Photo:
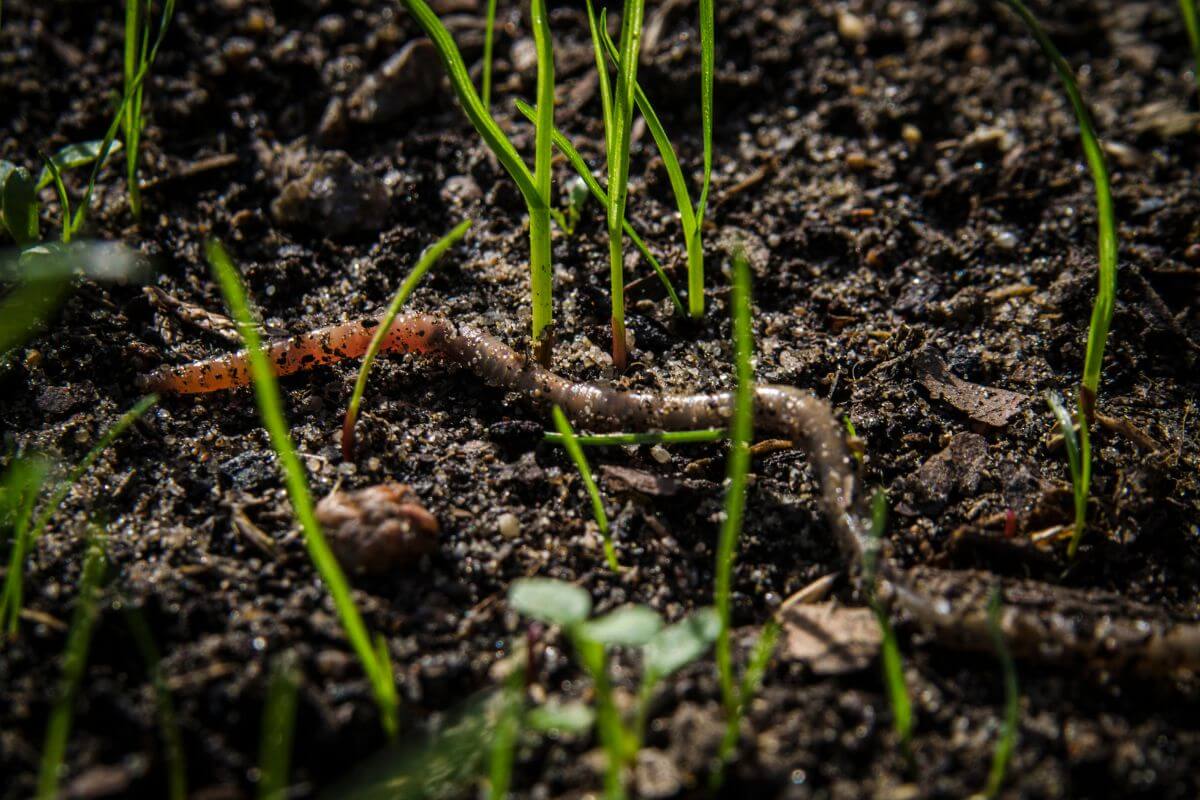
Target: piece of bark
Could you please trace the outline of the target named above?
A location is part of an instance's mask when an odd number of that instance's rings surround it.
[[[925,349],[915,357],[914,368],[918,379],[934,400],[943,400],[975,420],[993,427],[1003,427],[1029,397],[1025,394],[971,383],[960,378],[952,373],[943,359],[931,349]]]

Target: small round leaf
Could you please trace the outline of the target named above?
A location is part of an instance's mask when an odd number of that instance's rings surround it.
[[[645,606],[628,605],[617,609],[602,617],[592,620],[582,627],[581,634],[592,641],[609,646],[640,646],[651,640],[662,628],[662,620],[656,612]]]
[[[703,655],[719,635],[721,621],[714,609],[706,608],[679,622],[663,629],[648,642],[644,650],[646,672],[660,678],[664,678]]]
[[[577,624],[586,620],[591,611],[592,603],[590,596],[582,589],[566,582],[547,578],[527,578],[514,581],[508,595],[510,605],[521,614],[543,622],[565,626]]]

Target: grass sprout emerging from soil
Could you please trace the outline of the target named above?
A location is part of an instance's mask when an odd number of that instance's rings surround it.
[[[16,485],[21,487],[19,496],[23,498],[19,514],[13,518],[13,539],[0,602],[0,625],[10,638],[17,634],[20,614],[23,606],[23,580],[25,561],[34,544],[40,537],[72,488],[93,465],[103,452],[137,420],[157,402],[157,396],[151,395],[142,399],[126,412],[105,432],[91,449],[70,471],[65,478],[57,482],[35,519],[32,514],[38,491],[44,483],[45,474],[36,484],[29,478],[37,472],[30,472],[28,467],[22,467]]]
[[[608,181],[606,212],[609,241],[611,296],[612,355],[614,366],[623,371],[627,362],[624,310],[624,276],[622,227],[624,220],[630,157],[630,144],[637,70],[643,22],[644,3],[640,0],[625,0],[621,17],[620,48],[616,58],[617,76],[615,91],[610,87],[607,63],[602,51],[594,10],[589,0],[587,10],[594,51],[604,118]]]
[[[1087,429],[1093,420],[1105,347],[1114,309],[1117,273],[1117,247],[1115,215],[1106,160],[1090,114],[1077,85],[1071,67],[1050,39],[1036,18],[1021,0],[1003,0],[1023,21],[1058,74],[1073,110],[1079,126],[1082,146],[1095,185],[1098,233],[1098,289],[1091,316],[1083,375],[1078,394],[1078,420],[1081,444],[1081,470],[1071,469],[1076,486],[1076,516],[1073,535],[1068,550],[1069,558],[1075,557],[1086,523],[1086,508],[1091,476],[1091,455]],[[1082,491],[1082,504],[1078,498]]]
[[[157,48],[150,48],[150,22],[152,11],[152,0],[125,0],[124,56],[123,71],[125,96],[128,98],[122,120],[122,131],[126,146],[127,188],[130,211],[135,219],[140,219],[142,210],[141,192],[138,180],[138,167],[141,135],[144,128],[144,78],[150,68],[157,53]],[[171,15],[165,15],[163,25],[163,32]]]
[[[1005,693],[1005,713],[1000,735],[995,747],[986,790],[986,797],[991,798],[999,796],[1005,780],[1009,763],[1016,747],[1019,721],[1019,689],[1014,660],[1005,642],[1001,627],[1002,601],[1000,591],[996,588],[989,599],[988,614],[989,632],[1002,667]]]
[[[395,735],[397,727],[397,696],[386,643],[382,636],[372,639],[355,604],[349,584],[325,538],[316,517],[304,470],[290,438],[276,377],[262,345],[241,278],[224,248],[217,240],[208,240],[206,254],[231,314],[238,324],[248,355],[257,405],[283,473],[293,508],[303,530],[305,543],[312,561],[329,590],[344,630],[361,663],[373,690],[383,726],[389,736]]]
[[[893,730],[906,753],[911,741],[914,719],[911,699],[905,679],[903,661],[896,636],[886,609],[875,593],[875,581],[880,551],[887,522],[887,498],[883,491],[878,490],[872,500],[871,546],[864,552],[863,575],[863,584],[867,591],[869,604],[875,614],[882,633],[881,660],[885,687],[892,711]]]
[[[553,135],[553,143],[567,159],[587,186],[596,200],[604,207],[608,207],[608,195],[582,156],[569,140],[556,128]],[[664,286],[675,308],[681,316],[686,315],[686,311],[669,277],[658,260],[650,251],[644,240],[626,219],[622,219],[623,229],[640,253],[652,267]],[[521,113],[533,123],[536,119],[536,110],[518,99],[516,104]]]
[[[434,44],[465,113],[483,140],[515,182],[524,198],[530,220],[530,261],[533,347],[537,360],[548,367],[551,359],[553,314],[550,221],[551,148],[553,132],[554,84],[553,52],[545,0],[531,0],[531,19],[537,56],[537,115],[535,141],[535,170],[531,173],[474,88],[460,52],[444,25],[424,0],[402,0],[404,6],[411,13]]]
[[[465,220],[424,251],[411,271],[394,294],[375,331],[366,353],[363,358],[344,420],[341,441],[343,459],[352,461],[355,447],[355,429],[361,403],[371,368],[397,314],[417,287],[426,272],[436,264],[448,249],[458,242],[467,232],[471,225],[471,220]]]
[[[40,800],[52,800],[60,795],[58,789],[71,725],[74,701],[85,670],[95,621],[98,615],[99,596],[107,565],[104,533],[95,530],[90,537],[80,579],[76,606],[69,629],[57,694],[49,717],[42,752],[36,796]]]
[[[1060,396],[1051,392],[1046,395],[1047,403],[1058,422],[1067,456],[1072,479],[1074,508],[1074,527],[1068,552],[1070,556],[1074,556],[1084,530],[1089,493],[1091,463],[1090,458],[1090,437],[1088,428],[1082,416],[1078,417],[1079,425],[1077,434],[1075,425]]]
[[[583,666],[593,681],[595,704],[594,716],[598,737],[606,754],[605,797],[612,800],[625,797],[624,773],[634,762],[642,744],[651,698],[660,682],[704,654],[718,635],[719,619],[712,609],[702,609],[678,623],[664,627],[659,614],[648,607],[635,605],[622,606],[601,617],[589,619],[592,608],[592,598],[582,589],[566,582],[544,578],[528,578],[514,581],[509,591],[509,605],[527,617],[561,627],[573,644]],[[616,703],[608,666],[608,653],[614,647],[635,648],[641,650],[643,668],[635,719],[626,721]],[[558,728],[575,725],[588,719],[569,705],[552,714],[548,709],[541,714],[545,719],[537,725]]]
[[[679,213],[687,252],[688,270],[688,305],[690,315],[695,319],[702,317],[704,312],[704,260],[702,236],[702,228],[704,209],[700,202],[693,205],[676,151],[659,118],[645,93],[638,83],[634,83],[634,99],[646,123],[664,164]],[[603,13],[601,13],[600,32],[610,59],[620,68],[620,53],[605,29]],[[707,134],[708,162],[711,167],[711,134]],[[708,182],[707,178],[702,189],[701,202],[706,203]],[[711,107],[707,116],[711,125]]]
[[[300,676],[292,652],[286,652],[275,659],[268,686],[260,739],[258,794],[259,800],[284,800],[287,795],[297,698]]]
[[[609,566],[615,572],[619,572],[621,568],[617,558],[612,538],[608,519],[601,496],[583,451],[565,414],[559,406],[555,405],[552,409],[552,416],[563,446],[574,463],[579,473],[590,498],[594,517],[603,539],[605,556]]]

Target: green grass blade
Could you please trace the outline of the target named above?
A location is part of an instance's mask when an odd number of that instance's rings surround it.
[[[513,657],[515,664],[504,682],[504,688],[498,697],[494,731],[489,756],[489,785],[488,796],[493,800],[505,800],[509,793],[517,744],[520,735],[525,699],[526,678],[524,664],[527,657],[519,648]]]
[[[0,528],[11,532],[11,547],[8,567],[0,600],[0,623],[9,637],[16,634],[23,597],[23,565],[30,546],[29,526],[35,504],[49,472],[49,464],[41,458],[18,458],[4,476],[3,491],[0,495]]]
[[[1179,6],[1187,33],[1193,57],[1194,79],[1196,83],[1198,92],[1200,92],[1200,14],[1198,14],[1196,0],[1179,0]]]
[[[643,4],[641,0],[624,0],[616,88],[613,99],[612,120],[613,131],[607,138],[610,148],[607,153],[608,167],[608,190],[607,217],[609,237],[611,303],[612,308],[613,362],[617,370],[623,370],[627,362],[624,315],[624,272],[622,227],[625,217],[630,156],[630,142],[634,103],[633,92],[635,86],[643,22]]]
[[[1005,695],[1005,713],[1000,735],[994,751],[985,794],[990,798],[999,796],[1006,777],[1008,766],[1016,746],[1019,722],[1019,689],[1014,660],[1005,642],[1001,627],[1000,617],[1002,609],[1000,591],[996,588],[990,597],[988,609],[988,626],[990,635],[1002,667]]]
[[[635,103],[645,119],[649,130],[661,155],[678,208],[685,237],[689,238],[696,227],[695,213],[687,188],[685,179],[675,150],[656,112],[639,84],[635,83],[634,93]],[[619,54],[616,46],[604,30],[601,31],[610,58],[614,63],[618,63]]]
[[[553,143],[568,160],[596,199],[603,207],[608,208],[608,195],[582,156],[560,130],[554,129]],[[685,315],[686,311],[670,279],[658,260],[649,250],[643,239],[633,228],[626,218],[622,220],[623,229],[642,255],[650,264],[663,284],[673,304],[680,315]],[[519,99],[516,104],[519,111],[531,121],[535,121],[535,110]]]
[[[602,22],[598,24],[591,0],[587,0],[586,7],[598,79],[598,92],[601,99],[602,113],[605,135],[606,154],[613,151],[612,134],[614,130],[613,102],[610,78],[601,35],[602,25],[606,25],[606,11],[602,17]],[[602,204],[607,206],[607,200]]]
[[[272,669],[262,721],[260,741],[258,795],[259,800],[285,800],[289,781],[296,708],[300,677],[293,654],[289,652],[282,655],[276,659]]]
[[[571,459],[575,464],[591,500],[594,517],[604,541],[605,556],[611,569],[615,572],[621,571],[612,540],[608,520],[600,494],[582,450],[566,417],[561,408],[556,405],[552,409],[552,415],[562,443]]]
[[[492,117],[475,90],[460,52],[446,28],[424,0],[401,0],[402,4],[416,20],[434,44],[456,94],[469,120],[517,185],[528,205],[538,202],[548,206],[548,198],[540,198],[533,176],[509,140]]]
[[[35,243],[40,237],[39,207],[32,178],[24,167],[16,167],[7,171],[3,185],[0,206],[3,212],[3,223],[16,244],[21,247]]]
[[[661,444],[702,443],[719,441],[727,437],[727,431],[723,429],[698,429],[700,430],[638,433],[621,433],[586,435],[575,435],[575,441],[582,446],[613,446]],[[544,441],[560,445],[566,440],[559,432],[545,432]]]
[[[50,157],[43,155],[45,163],[44,171],[48,171],[55,186],[62,210],[62,224],[61,239],[64,244],[69,244],[71,240],[71,216],[70,199],[57,164]]]
[[[181,736],[171,694],[162,673],[160,655],[141,610],[125,602],[126,618],[136,646],[144,661],[154,689],[156,704],[163,740],[168,778],[167,797],[171,800],[184,800],[187,795],[186,764]]]
[[[277,381],[261,341],[240,276],[222,245],[211,239],[206,245],[206,254],[231,314],[238,323],[246,347],[259,412],[279,461],[294,510],[303,530],[305,543],[312,561],[328,588],[348,639],[355,651],[372,686],[384,729],[390,736],[395,734],[397,723],[397,699],[393,676],[380,661],[364,622],[355,604],[348,581],[330,548],[317,521],[304,470],[290,438]]]
[[[34,544],[40,537],[72,488],[91,467],[103,452],[132,424],[157,402],[157,396],[151,395],[142,399],[116,421],[101,437],[88,453],[75,465],[64,479],[58,482],[36,518],[30,523],[31,513],[26,513],[25,522],[18,524],[0,602],[0,619],[8,636],[16,636],[23,599],[23,582],[25,561]]]
[[[1082,399],[1078,416],[1079,430],[1078,435],[1070,415],[1057,393],[1047,392],[1045,396],[1048,404],[1059,425],[1062,434],[1072,479],[1075,515],[1072,538],[1068,550],[1068,556],[1073,559],[1086,526],[1086,512],[1090,489],[1090,440],[1085,417],[1082,411]]]
[[[471,220],[464,220],[425,251],[393,296],[389,305],[376,329],[366,354],[363,358],[344,420],[341,442],[343,457],[347,462],[353,460],[355,444],[355,427],[361,403],[371,368],[382,344],[395,318],[428,270],[437,263],[447,250],[459,241],[471,226]]]
[[[622,779],[623,767],[626,761],[626,745],[632,741],[622,722],[615,701],[612,683],[608,674],[608,658],[604,645],[573,634],[573,640],[581,661],[592,679],[596,700],[596,713],[595,722],[599,738],[607,756],[605,775],[605,800],[623,800],[626,795]]]
[[[105,539],[103,533],[94,533],[90,539],[80,580],[78,597],[69,631],[63,658],[63,665],[56,698],[50,714],[43,745],[36,796],[40,800],[52,800],[58,796],[58,787],[70,731],[74,701],[85,670],[94,624],[98,614],[99,589],[106,570]]]
[[[750,463],[750,443],[753,437],[753,409],[754,383],[752,362],[753,342],[751,325],[750,270],[744,252],[739,250],[733,258],[733,290],[732,305],[735,370],[737,378],[730,429],[730,450],[727,464],[724,520],[721,528],[717,552],[715,584],[715,604],[721,625],[716,644],[716,655],[723,700],[728,716],[737,716],[737,696],[732,655],[731,632],[731,590],[733,566],[745,508],[747,479]]]
[[[494,32],[497,7],[497,0],[488,0],[485,15],[485,33],[482,72],[482,95],[481,102],[485,109],[490,109],[491,99],[493,64]]]
[[[676,152],[658,116],[641,87],[635,83],[635,101],[645,120],[662,158],[678,209],[688,256],[688,292],[689,312],[694,319],[703,316],[704,302],[703,251],[700,225],[693,206]],[[603,32],[610,59],[616,62],[619,56],[616,47],[607,33]]]
[[[95,185],[100,170],[110,154],[113,143],[136,93],[141,88],[156,58],[161,45],[165,37],[174,12],[175,0],[165,0],[157,33],[154,42],[131,83],[126,86],[121,102],[103,140],[98,157],[95,162],[87,184],[84,198],[76,210],[71,224],[72,234],[76,234],[82,227],[86,219]]]
[[[530,280],[532,300],[532,337],[535,356],[543,366],[549,366],[551,362],[553,309],[550,216],[552,165],[552,149],[554,126],[554,93],[555,73],[552,40],[545,0],[531,0],[530,13],[537,56],[537,118],[535,134],[535,185],[540,204],[529,203],[530,227]]]
[[[914,718],[911,701],[904,675],[903,660],[891,621],[886,610],[876,595],[875,578],[878,562],[878,556],[887,522],[887,500],[883,490],[878,490],[872,500],[872,526],[870,534],[870,545],[864,554],[863,573],[863,584],[866,588],[869,604],[875,614],[882,633],[881,662],[885,687],[893,717],[893,728],[903,748],[907,750],[911,741]]]
[[[713,106],[714,56],[715,44],[714,6],[713,0],[699,0],[699,21],[701,56],[701,108],[704,174],[700,197],[696,209],[697,227],[702,226],[705,215],[710,186],[713,161],[713,151],[712,140],[714,113]]]
[[[1097,207],[1099,280],[1098,290],[1091,317],[1082,383],[1085,413],[1090,421],[1098,391],[1104,351],[1114,307],[1117,271],[1117,247],[1115,218],[1108,171],[1104,154],[1090,114],[1079,90],[1070,66],[1022,0],[1003,0],[1017,13],[1034,37],[1059,76],[1077,120],[1085,156],[1094,181]]]
[[[96,161],[100,154],[103,140],[96,140],[67,145],[52,155],[51,159],[60,172],[64,172],[86,166]],[[43,168],[35,188],[38,192],[50,184],[54,178],[48,168]],[[123,142],[116,140],[110,144],[109,157],[123,149]]]

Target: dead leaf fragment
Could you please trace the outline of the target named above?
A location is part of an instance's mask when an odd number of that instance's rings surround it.
[[[787,658],[804,662],[816,675],[836,675],[864,669],[872,663],[880,650],[882,638],[878,623],[872,611],[867,608],[850,608],[831,602],[807,605],[797,604],[783,610],[780,615],[784,636],[783,654]]]
[[[968,415],[972,419],[994,427],[1003,427],[1028,398],[1026,394],[969,383],[953,374],[943,359],[933,350],[925,349],[915,357],[914,367],[919,381],[935,400],[941,399]]]

